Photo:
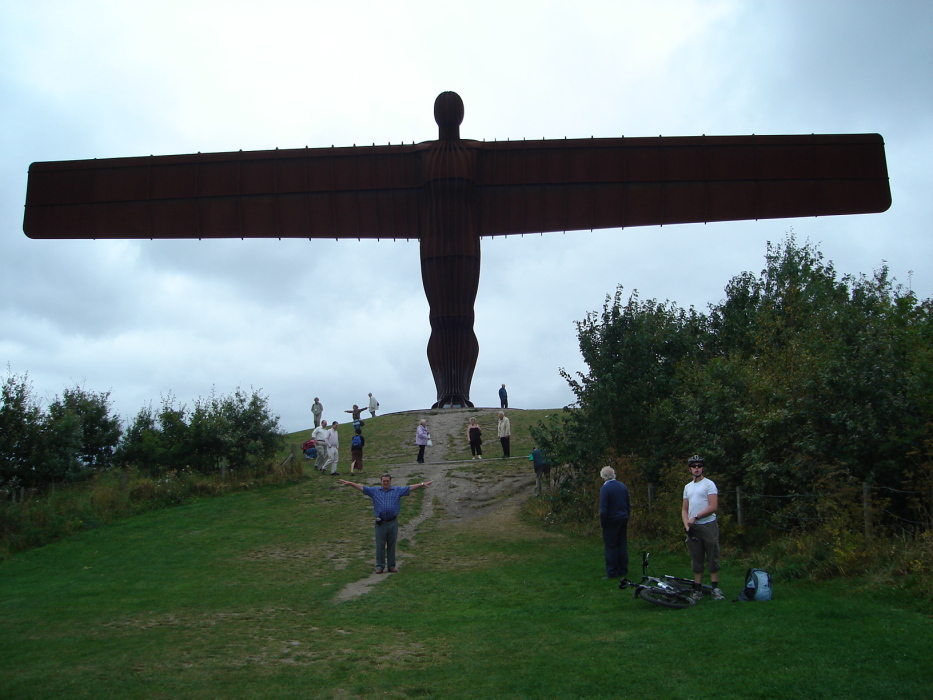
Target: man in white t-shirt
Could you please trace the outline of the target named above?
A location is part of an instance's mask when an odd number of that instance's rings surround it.
[[[702,579],[705,563],[710,573],[710,584],[713,590],[712,597],[716,600],[724,600],[724,595],[719,587],[719,534],[716,512],[718,508],[718,490],[714,482],[705,477],[705,460],[697,454],[688,460],[688,467],[694,479],[684,487],[682,510],[682,519],[687,535],[686,544],[691,556],[692,571],[694,572],[694,586],[693,597],[698,600],[702,597]]]

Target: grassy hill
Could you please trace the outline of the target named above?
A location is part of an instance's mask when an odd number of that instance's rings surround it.
[[[453,527],[438,518],[424,522],[414,543],[402,542],[401,572],[384,578],[365,595],[339,603],[336,595],[344,585],[371,575],[372,517],[368,498],[310,472],[296,484],[265,487],[151,512],[0,561],[0,692],[1,698],[364,698],[618,698],[622,697],[761,698],[879,697],[928,698],[933,687],[933,630],[928,613],[912,601],[886,594],[865,594],[843,581],[820,584],[777,581],[772,603],[752,604],[707,601],[685,611],[662,609],[638,600],[603,579],[601,541],[546,529],[510,507],[488,518]],[[419,414],[395,414],[367,421],[367,464],[392,464],[411,459],[411,437]],[[686,554],[655,557],[656,573],[686,573]],[[737,594],[744,571],[725,568],[722,582],[727,594]],[[428,491],[417,491],[405,500],[401,520],[412,518]],[[514,454],[531,448],[517,433]]]
[[[389,465],[412,461],[418,449],[414,445],[414,433],[420,419],[439,415],[443,410],[426,409],[422,411],[411,411],[382,415],[372,418],[364,418],[364,432],[367,443],[364,453],[367,462]],[[560,409],[544,409],[534,410],[508,409],[512,431],[511,443],[513,456],[528,455],[534,447],[530,431],[531,427],[553,415],[559,414]],[[478,417],[478,423],[483,430],[486,443],[495,442],[497,417],[493,414],[484,414],[478,409],[474,411],[464,411],[463,430],[464,437],[469,417],[475,413]],[[353,433],[350,416],[346,414],[339,414],[344,417],[325,417],[328,421],[337,420],[341,454],[349,456],[349,443]],[[454,443],[443,459],[453,460],[470,458],[470,450],[465,438]],[[296,447],[310,438],[312,432],[310,428],[287,435],[287,445],[282,454],[283,459],[292,447]],[[490,449],[495,453],[498,448],[494,447]]]

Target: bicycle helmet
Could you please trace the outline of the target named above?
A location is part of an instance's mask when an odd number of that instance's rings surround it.
[[[705,467],[705,459],[700,456],[696,454],[688,459],[688,468],[694,466],[695,464],[701,466]]]

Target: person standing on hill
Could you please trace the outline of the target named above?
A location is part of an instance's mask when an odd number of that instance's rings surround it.
[[[500,407],[504,409],[508,409],[508,394],[504,382],[498,392],[500,400]]]
[[[542,480],[549,476],[550,468],[546,455],[539,447],[535,446],[530,454],[529,459],[533,462],[533,466],[536,478],[536,486],[535,495],[540,497],[541,491]]]
[[[313,424],[316,429],[320,425],[322,418],[323,411],[323,407],[318,397],[314,397],[314,402],[311,409],[313,417]]]
[[[382,474],[380,487],[364,486],[360,484],[340,479],[339,483],[353,487],[371,498],[376,519],[375,524],[376,561],[374,573],[381,574],[385,572],[396,573],[396,546],[398,534],[398,525],[397,518],[400,512],[401,498],[408,495],[411,491],[428,486],[434,482],[428,481],[409,486],[395,487],[391,486],[391,475]]]
[[[419,449],[417,459],[417,463],[424,463],[424,454],[425,448],[431,440],[430,432],[428,431],[426,419],[421,419],[416,430],[415,442]]]
[[[327,424],[326,420],[322,420],[312,433],[312,437],[315,441],[317,452],[317,457],[314,466],[315,470],[323,471],[325,463],[327,462],[328,451],[326,439],[327,437]]]
[[[344,411],[351,414],[354,429],[360,429],[364,424],[361,419],[361,414],[364,409],[362,409],[357,405],[353,404],[352,409]]]
[[[503,458],[510,458],[510,439],[511,431],[509,418],[505,416],[504,412],[500,411],[498,415],[497,433],[503,450]]]
[[[360,428],[356,428],[355,433],[351,439],[351,456],[350,475],[357,471],[363,473],[363,448],[365,445],[365,439],[362,434]]]
[[[716,513],[718,506],[718,490],[714,482],[705,477],[705,459],[695,454],[687,462],[693,480],[684,487],[682,506],[682,521],[687,535],[686,544],[691,557],[692,570],[694,574],[693,598],[699,600],[702,596],[702,582],[704,563],[708,563],[713,600],[724,600],[724,595],[719,586],[719,531]]]
[[[327,432],[326,440],[328,453],[327,460],[323,466],[321,471],[326,471],[328,465],[332,465],[330,474],[335,476],[338,472],[339,446],[339,436],[337,431],[338,423],[333,421],[330,428]]]
[[[604,482],[599,494],[599,505],[600,521],[604,543],[604,554],[606,573],[605,579],[621,578],[620,587],[624,587],[630,584],[627,578],[629,560],[627,546],[627,527],[630,515],[630,499],[628,490],[625,484],[616,480],[616,474],[613,468],[605,465],[600,471],[600,475]]]
[[[482,430],[478,425],[475,417],[470,417],[467,433],[468,441],[473,459],[482,459],[482,437],[481,439]]]
[[[376,417],[376,412],[379,407],[379,402],[375,398],[372,393],[368,393],[369,400],[368,409],[370,413],[372,418]]]

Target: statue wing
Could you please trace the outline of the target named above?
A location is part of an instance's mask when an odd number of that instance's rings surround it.
[[[478,226],[481,236],[702,222],[883,212],[892,204],[883,141],[879,134],[845,135],[773,136],[723,136],[589,139],[480,143],[478,149],[476,192]]]
[[[419,216],[418,201],[421,184],[419,145],[297,149],[32,163],[29,173],[23,231],[31,238],[123,238],[127,239],[200,238],[372,238],[417,237]]]

